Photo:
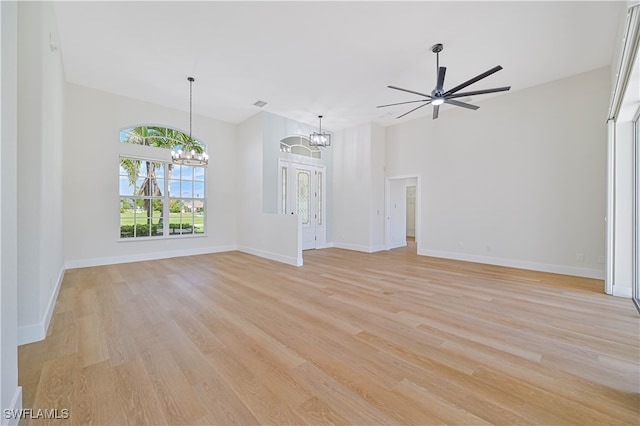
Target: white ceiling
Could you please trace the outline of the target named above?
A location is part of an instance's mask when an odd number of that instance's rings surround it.
[[[439,60],[447,69],[445,90],[500,64],[505,69],[467,88],[472,90],[511,85],[513,91],[610,65],[618,28],[624,17],[627,2],[396,2],[178,2],[156,1],[132,2],[79,2],[55,2],[55,7],[66,78],[70,82],[188,111],[188,76],[194,76],[194,112],[238,124],[261,109],[252,105],[259,99],[269,103],[262,109],[317,126],[317,115],[324,114],[323,126],[332,131],[370,121],[388,125],[432,114],[429,106],[398,120],[394,118],[413,107],[406,106],[378,109],[376,105],[419,99],[413,95],[387,89],[387,84],[429,93],[435,85],[435,55],[429,49],[435,43],[445,44]],[[481,99],[497,95],[476,96],[471,102],[482,106]]]

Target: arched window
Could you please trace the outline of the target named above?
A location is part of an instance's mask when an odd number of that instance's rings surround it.
[[[206,183],[206,167],[175,164],[155,158],[133,157],[120,155],[119,180],[120,208],[120,239],[137,239],[141,238],[191,236],[205,233]],[[160,126],[139,126],[120,131],[120,142],[171,150],[180,148],[185,144],[201,146],[204,152],[205,145],[198,141],[189,142],[190,136],[176,129]]]
[[[206,153],[206,146],[200,141],[194,138],[190,143],[190,136],[179,130],[162,126],[140,126],[131,128],[120,130],[120,141],[124,143],[134,144],[169,149],[176,149],[180,148],[184,145],[193,145],[201,147],[202,151]]]
[[[321,152],[318,147],[310,146],[308,137],[300,136],[290,136],[285,138],[280,141],[280,151],[283,152],[312,158],[321,159]]]

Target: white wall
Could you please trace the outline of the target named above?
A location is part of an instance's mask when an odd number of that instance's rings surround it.
[[[47,2],[20,2],[18,8],[18,128],[18,180],[19,186],[17,203],[18,209],[18,310],[19,344],[44,339],[64,272],[62,220],[63,185],[62,181],[63,159],[62,155],[64,110],[64,75],[60,51],[51,47],[51,43],[57,43],[57,29],[52,4]]]
[[[236,125],[193,114],[193,136],[207,145],[210,158],[206,176],[207,206],[205,210],[207,231],[205,236],[147,241],[119,241],[119,192],[118,175],[120,155],[151,155],[158,159],[170,160],[169,150],[126,144],[119,142],[119,130],[141,124],[158,124],[188,131],[189,113],[68,83],[66,87],[65,157],[64,180],[64,208],[65,258],[67,267],[78,267],[215,252],[236,249],[236,204],[235,199]]]
[[[335,247],[344,248],[367,252],[372,251],[370,247],[370,199],[371,185],[370,181],[371,169],[371,127],[369,123],[352,128],[346,129],[334,133],[334,177],[334,207],[333,211],[334,227],[333,239]]]
[[[389,249],[406,246],[406,183],[404,179],[395,179],[389,181],[389,209],[388,213],[389,221]]]
[[[370,197],[370,240],[369,245],[371,251],[377,251],[385,249],[385,177],[386,133],[385,128],[372,122],[371,127],[371,144]]]
[[[301,232],[298,215],[286,215],[271,213],[263,213],[263,155],[265,120],[265,113],[259,113],[244,121],[238,127],[238,139],[237,144],[238,158],[237,165],[236,196],[238,219],[238,230],[237,241],[238,249],[245,252],[300,267],[303,262]]]
[[[384,250],[384,188],[385,140],[384,129],[374,123],[368,123],[334,133],[334,206],[333,210],[334,228],[333,234],[335,247],[367,252]]]
[[[22,408],[21,389],[18,385],[17,336],[18,317],[17,266],[17,134],[17,2],[0,2],[0,176],[0,409],[18,409]],[[17,419],[10,420],[2,417],[2,424],[18,424]]]
[[[608,67],[554,82],[481,101],[481,97],[473,101],[481,108],[475,112],[452,107],[442,110],[438,120],[425,117],[387,128],[387,175],[417,174],[422,176],[421,192],[417,196],[421,204],[420,254],[475,261],[593,277],[603,278],[604,266],[598,259],[604,255],[606,159],[606,116],[610,85]],[[584,262],[577,260],[577,253],[584,253]]]

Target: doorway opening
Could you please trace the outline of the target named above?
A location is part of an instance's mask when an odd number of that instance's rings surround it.
[[[420,218],[419,211],[419,202],[418,198],[419,190],[419,179],[417,175],[408,175],[406,176],[390,177],[386,179],[386,216],[387,216],[385,237],[387,250],[396,248],[409,246],[414,248],[417,253],[419,241]]]
[[[416,196],[416,185],[406,186],[406,236],[407,244],[415,243],[415,236],[416,204],[415,200]]]

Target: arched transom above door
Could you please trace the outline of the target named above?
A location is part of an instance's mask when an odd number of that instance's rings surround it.
[[[309,144],[309,139],[304,136],[295,135],[297,136],[290,136],[285,138],[280,141],[280,151],[282,152],[289,153],[306,157],[321,159],[322,157],[320,149]]]

